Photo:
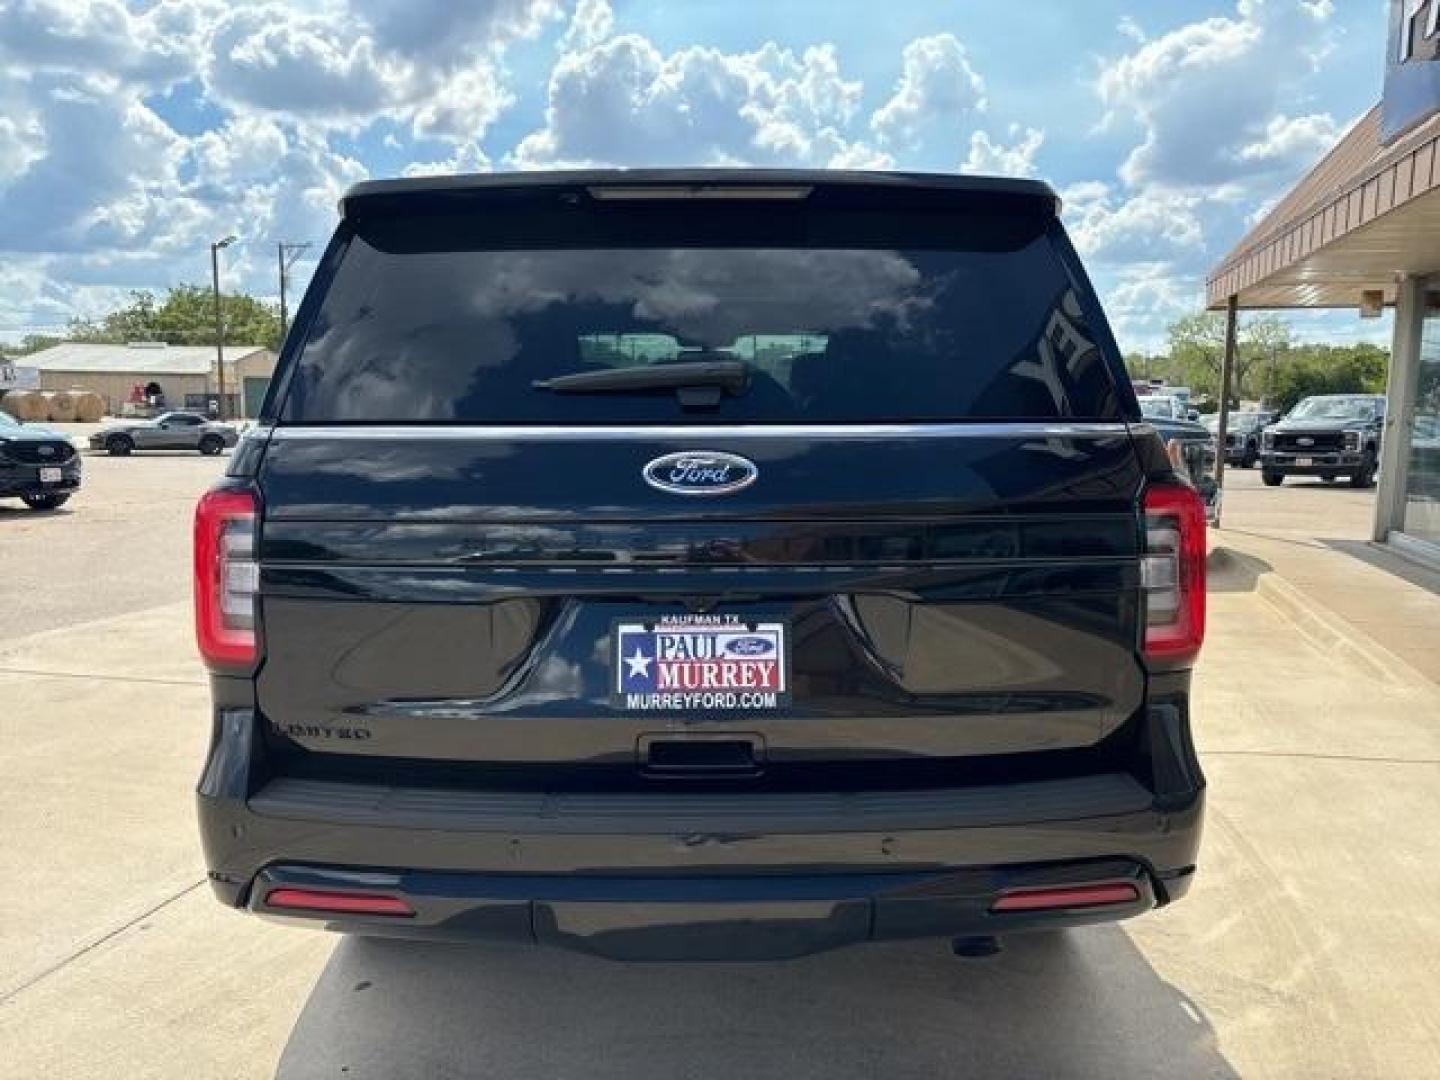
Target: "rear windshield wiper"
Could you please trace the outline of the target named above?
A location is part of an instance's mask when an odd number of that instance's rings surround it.
[[[749,369],[743,362],[732,360],[682,362],[572,373],[532,382],[534,388],[560,393],[619,393],[674,389],[683,408],[714,408],[724,392],[737,397],[748,388],[750,377]]]

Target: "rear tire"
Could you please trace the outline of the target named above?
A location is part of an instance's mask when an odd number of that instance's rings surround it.
[[[108,438],[106,444],[107,452],[112,456],[127,456],[134,450],[134,442],[128,435],[118,434]]]
[[[224,446],[223,440],[218,436],[211,434],[207,434],[200,439],[198,446],[199,451],[202,455],[211,456],[217,455],[223,450]]]
[[[25,494],[21,496],[22,500],[30,509],[38,511],[49,511],[57,509],[65,504],[70,499],[70,493],[49,493]]]
[[[1262,481],[1266,486],[1273,487],[1278,487],[1284,482],[1284,474],[1267,470],[1262,470]]]

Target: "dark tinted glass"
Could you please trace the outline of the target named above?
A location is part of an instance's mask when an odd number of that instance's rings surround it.
[[[891,422],[978,419],[1118,418],[1122,412],[1095,333],[1095,316],[1086,310],[1050,235],[1034,228],[1012,245],[989,243],[975,250],[841,246],[675,246],[485,250],[467,245],[407,247],[359,235],[350,241],[310,330],[289,387],[282,416],[290,422],[673,423]],[[739,360],[750,369],[749,389],[705,411],[684,411],[672,390],[564,395],[532,385],[563,374],[690,361]]]

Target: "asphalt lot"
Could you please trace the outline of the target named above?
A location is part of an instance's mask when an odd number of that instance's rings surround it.
[[[1012,940],[997,958],[959,962],[939,942],[862,947],[777,965],[621,965],[557,952],[348,940],[263,924],[219,908],[204,885],[190,798],[207,733],[205,682],[190,640],[188,538],[190,505],[224,461],[167,455],[87,459],[87,489],[60,514],[0,511],[0,1048],[0,1077],[667,1077],[1198,1076],[1321,1077],[1440,1076],[1440,688],[1369,637],[1341,648],[1262,589],[1298,547],[1319,567],[1349,567],[1373,602],[1429,619],[1440,599],[1345,553],[1368,533],[1371,494],[1305,481],[1265,490],[1255,472],[1232,471],[1222,543],[1234,551],[1213,572],[1210,637],[1196,683],[1197,739],[1212,787],[1200,879],[1183,905],[1117,926]]]
[[[129,460],[86,454],[82,492],[54,513],[33,512],[17,499],[0,499],[0,542],[5,569],[0,591],[4,614],[0,619],[0,640],[180,601],[189,596],[189,574],[181,573],[189,558],[189,528],[195,500],[224,466],[197,453],[155,451]]]

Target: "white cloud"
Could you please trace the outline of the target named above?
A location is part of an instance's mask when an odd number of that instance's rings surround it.
[[[1129,345],[1162,343],[1166,324],[1203,303],[1203,276],[1256,219],[1254,208],[1269,206],[1337,139],[1339,132],[1331,114],[1315,109],[1308,96],[1336,36],[1332,0],[1235,0],[1231,14],[1197,20],[1151,38],[1132,19],[1120,29],[1133,44],[1124,54],[1104,59],[1094,89],[1107,110],[1105,126],[1111,134],[1133,125],[1139,137],[1115,170],[1120,183],[1079,183],[1063,192],[1070,231],[1096,273],[1118,334]]]
[[[208,183],[224,188],[237,188],[269,174],[288,150],[288,142],[280,124],[266,116],[245,115],[234,118],[222,126],[203,133],[193,141],[191,148],[198,174]]]
[[[455,152],[449,159],[436,161],[420,161],[412,162],[403,169],[403,175],[407,177],[438,175],[450,175],[487,172],[492,170],[492,164],[481,148],[477,144],[469,143],[457,147]]]
[[[562,16],[562,5],[556,0],[349,0],[354,13],[368,25],[378,48],[447,67],[466,66],[476,51],[494,51],[515,40],[534,36],[548,24]]]
[[[1020,129],[1018,125],[1012,125],[1008,135],[1012,141],[1009,145],[998,143],[985,131],[977,131],[971,134],[969,153],[960,170],[964,173],[1009,176],[1033,176],[1035,171],[1035,158],[1044,141],[1044,132],[1034,128]]]
[[[89,245],[128,246],[143,241],[144,223],[160,216],[150,194],[154,186],[174,181],[183,141],[133,94],[104,79],[41,74],[26,81],[27,102],[45,128],[42,153],[25,150],[26,164],[0,191],[0,251],[75,250]]]
[[[823,164],[866,157],[841,133],[859,105],[861,84],[842,76],[833,46],[819,45],[799,53],[768,43],[754,52],[734,54],[697,46],[665,55],[643,35],[623,34],[560,58],[551,75],[544,126],[525,137],[512,153],[515,163],[531,168],[568,164],[642,164],[752,163]]]
[[[276,3],[234,8],[215,28],[206,67],[208,91],[233,108],[250,107],[322,121],[352,122],[396,107],[410,95],[410,84],[414,76],[412,65],[398,57],[383,55],[361,27],[349,19],[307,13]]]
[[[1178,271],[1173,264],[1162,262],[1136,262],[1116,271],[1103,271],[1096,275],[1096,286],[1116,336],[1123,349],[1161,350],[1166,342],[1166,328],[1177,319],[1196,310],[1202,301],[1201,278]]]
[[[80,71],[115,79],[141,81],[154,85],[177,81],[194,70],[202,11],[197,5],[165,0],[136,13],[115,0],[16,0],[0,4],[0,59],[10,71]]]
[[[461,144],[479,138],[501,113],[513,103],[514,97],[502,82],[496,69],[488,64],[479,64],[457,72],[434,89],[414,110],[412,125],[415,135],[424,138],[442,138]]]
[[[28,169],[30,165],[44,155],[47,141],[44,131],[34,114],[19,118],[0,115],[0,187],[19,176]]]
[[[475,139],[514,101],[501,72],[504,50],[514,40],[532,36],[560,15],[557,0],[489,0],[461,3],[442,0],[350,0],[350,6],[322,5],[304,6],[272,0],[266,3],[236,7],[217,19],[203,63],[208,93],[232,109],[257,109],[333,128],[356,131],[383,117],[412,123],[416,136],[463,143]]]
[[[883,145],[915,150],[937,135],[945,144],[958,143],[968,118],[986,107],[984,81],[971,65],[965,48],[952,33],[944,33],[913,40],[905,47],[902,58],[902,72],[892,97],[877,110],[871,120],[871,128]]]
[[[1316,160],[1338,142],[1340,131],[1334,119],[1327,114],[1310,114],[1296,117],[1274,116],[1267,124],[1262,137],[1240,147],[1237,155],[1243,162],[1288,162]]]
[[[614,29],[614,17],[613,10],[608,0],[579,0],[565,32],[557,43],[557,49],[563,53],[589,48],[612,36]]]
[[[1285,111],[1298,84],[1311,74],[1329,46],[1328,22],[1334,10],[1327,0],[1238,0],[1234,16],[1202,19],[1138,44],[1132,52],[1106,61],[1096,87],[1113,120],[1123,116],[1138,122],[1144,137],[1123,163],[1120,175],[1133,186],[1156,182],[1177,186],[1203,187],[1308,165],[1314,140],[1303,136],[1332,121],[1324,116],[1292,117]]]
[[[1202,197],[1188,192],[1154,187],[1135,194],[1118,193],[1104,183],[1088,182],[1061,190],[1067,227],[1078,249],[1090,260],[1112,264],[1154,263],[1161,260],[1204,256],[1204,232],[1197,210]]]

